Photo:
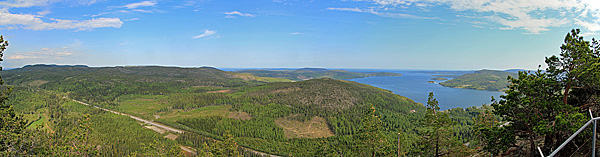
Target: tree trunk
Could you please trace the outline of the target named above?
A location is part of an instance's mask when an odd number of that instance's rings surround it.
[[[439,137],[440,139],[439,135],[438,137],[436,137],[435,152],[435,156],[438,157],[439,157]]]
[[[530,151],[531,154],[530,155],[531,157],[535,157],[536,155],[535,151],[535,147],[534,138],[530,130],[530,136],[529,134],[530,140],[530,148],[531,146]]]

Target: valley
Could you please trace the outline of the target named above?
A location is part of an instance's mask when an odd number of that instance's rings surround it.
[[[7,83],[20,87],[16,91],[28,89],[48,90],[75,99],[84,104],[93,104],[106,111],[128,116],[159,127],[163,127],[142,119],[147,119],[173,127],[170,132],[187,132],[177,138],[178,143],[197,149],[202,145],[198,143],[189,145],[185,141],[203,141],[211,143],[209,139],[222,139],[221,135],[227,132],[236,137],[239,145],[260,151],[278,155],[311,156],[318,152],[319,146],[323,140],[341,142],[338,148],[350,154],[357,153],[353,146],[361,127],[360,123],[363,111],[371,104],[378,108],[380,112],[386,113],[387,118],[382,119],[391,131],[398,127],[417,128],[410,122],[420,118],[424,112],[424,107],[406,98],[378,88],[353,82],[323,78],[297,82],[267,82],[249,77],[240,78],[234,73],[202,68],[194,69],[182,69],[162,67],[130,67],[114,68],[62,67],[41,65],[1,72],[3,76],[15,80]],[[37,77],[45,73],[55,73],[63,75],[52,77]],[[407,138],[413,138],[415,133],[407,129]],[[181,77],[181,75],[194,75],[203,77]],[[69,88],[84,85],[88,88]],[[31,82],[46,82],[42,84],[32,84]],[[211,76],[214,79],[203,79]],[[418,111],[410,114],[411,110]]]

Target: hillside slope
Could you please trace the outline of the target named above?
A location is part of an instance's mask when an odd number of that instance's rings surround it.
[[[298,81],[303,80],[315,79],[320,78],[347,79],[360,78],[374,76],[401,76],[401,74],[386,72],[361,73],[357,72],[351,72],[343,70],[330,70],[319,68],[300,68],[302,69],[290,70],[241,70],[236,72],[242,73],[246,73],[262,77],[268,77],[281,78]]]
[[[509,85],[507,78],[509,76],[513,77],[517,77],[517,73],[507,72],[503,71],[489,70],[480,70],[473,73],[465,74],[447,81],[439,83],[444,87],[461,88],[469,89],[482,90],[497,91],[501,91],[505,90],[507,85]]]
[[[220,139],[225,132],[232,134],[240,145],[260,151],[282,155],[305,156],[315,156],[321,149],[323,140],[339,143],[336,147],[350,155],[356,150],[357,134],[362,127],[362,120],[365,112],[373,105],[381,116],[386,134],[395,135],[397,130],[404,130],[409,145],[415,141],[417,124],[425,112],[423,105],[389,91],[356,82],[325,78],[294,82],[276,82],[268,83],[260,79],[268,80],[285,81],[281,79],[263,78],[250,75],[222,71],[212,68],[139,67],[117,67],[93,68],[82,66],[59,66],[37,65],[1,72],[9,84],[41,89],[58,93],[62,93],[68,97],[146,119],[153,119],[158,122],[182,129],[189,132],[177,139],[180,143],[196,148],[201,147],[201,141],[206,141],[205,137]]]
[[[121,95],[134,94],[147,94],[158,95],[186,90],[189,92],[204,92],[215,89],[263,84],[268,82],[289,81],[285,79],[258,77],[250,75],[224,71],[209,67],[195,68],[164,67],[156,66],[107,67],[67,66],[44,65],[32,65],[21,68],[0,72],[0,73],[8,85],[17,85],[22,86],[37,87],[48,90],[54,90],[62,92],[68,92],[70,97],[91,102],[105,103],[115,99]]]

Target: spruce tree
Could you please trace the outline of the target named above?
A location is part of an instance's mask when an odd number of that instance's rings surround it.
[[[22,134],[25,128],[26,120],[24,119],[15,112],[12,105],[6,103],[8,99],[8,96],[12,89],[10,88],[2,87],[3,90],[0,91],[0,154],[8,155],[9,154],[18,154],[20,149],[19,148],[21,145],[20,139],[22,139],[24,135]],[[3,61],[2,57],[4,51],[8,45],[8,41],[4,41],[3,36],[0,36],[0,61]],[[0,78],[0,87],[5,82]],[[0,71],[3,69],[0,67]]]
[[[459,149],[463,145],[452,137],[453,131],[452,127],[457,123],[452,121],[449,116],[447,112],[441,112],[438,102],[434,97],[433,92],[430,92],[428,97],[427,108],[427,112],[423,120],[424,128],[423,132],[421,134],[421,139],[419,142],[423,155],[430,156],[436,156],[455,155],[461,153],[460,151],[467,149]]]

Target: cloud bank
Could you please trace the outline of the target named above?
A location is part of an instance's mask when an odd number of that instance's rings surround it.
[[[109,27],[120,28],[123,23],[120,19],[116,18],[95,18],[87,20],[82,21],[72,20],[65,20],[59,19],[49,18],[51,22],[46,22],[43,20],[41,15],[21,14],[13,14],[6,11],[0,10],[0,26],[10,29],[21,28],[35,30],[41,30],[64,29],[68,29],[80,31],[83,30],[90,30],[96,28]]]
[[[97,28],[107,27],[120,28],[123,23],[119,18],[95,18],[87,20],[71,20],[51,18],[44,17],[53,11],[47,10],[40,11],[35,14],[16,14],[8,12],[10,8],[21,8],[41,6],[45,6],[51,3],[60,2],[72,2],[69,0],[10,0],[6,1],[0,2],[0,29],[15,29],[20,28],[34,30],[51,30],[55,29],[72,30],[80,31],[85,30],[91,30]],[[97,0],[81,0],[79,1],[74,1],[75,4],[86,5],[90,5],[97,2]]]
[[[395,10],[400,10],[411,7],[426,10],[435,7],[443,7],[464,14],[471,14],[474,19],[494,23],[500,25],[498,29],[521,29],[533,34],[537,34],[549,30],[550,27],[558,27],[567,26],[570,24],[575,24],[589,31],[600,31],[600,1],[596,0],[355,0],[353,1],[370,2],[372,5],[366,8],[328,8],[328,10],[350,11],[367,13],[392,16]],[[398,15],[401,17],[407,15]]]

